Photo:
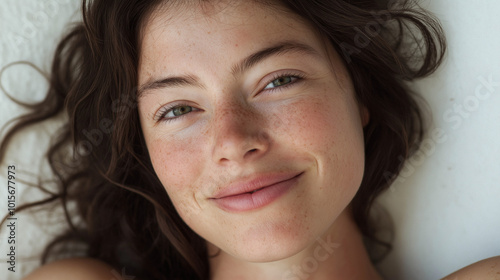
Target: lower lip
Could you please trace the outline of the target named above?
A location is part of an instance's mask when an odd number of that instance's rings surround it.
[[[284,194],[297,183],[298,180],[303,173],[302,173],[288,180],[277,183],[259,190],[253,193],[247,193],[231,196],[220,198],[212,199],[220,208],[226,211],[233,212],[238,212],[247,211],[255,209],[260,208],[267,205],[276,200]]]

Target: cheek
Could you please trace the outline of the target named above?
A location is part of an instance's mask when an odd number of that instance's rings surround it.
[[[193,204],[192,198],[193,186],[196,185],[192,178],[198,178],[199,164],[201,162],[200,155],[203,155],[199,149],[199,145],[195,145],[197,139],[192,139],[184,141],[174,140],[176,141],[170,141],[163,139],[156,139],[147,144],[153,166],[156,173],[175,207],[182,217],[198,209]]]
[[[186,145],[182,144],[177,141],[171,141],[171,142],[160,139],[156,139],[149,143],[148,147],[153,166],[155,171],[162,181],[167,181],[166,179],[174,185],[176,185],[177,181],[182,181],[188,176],[185,168],[189,165],[188,163],[189,155],[194,152],[191,145]]]
[[[281,130],[275,135],[282,135],[288,138],[289,142],[294,146],[309,150],[317,154],[330,154],[335,151],[343,155],[345,149],[356,151],[363,151],[362,134],[362,127],[358,115],[357,108],[345,100],[348,98],[344,93],[330,92],[324,89],[322,94],[307,97],[287,106],[283,106],[282,110],[273,114],[272,130],[275,131]],[[282,143],[286,143],[286,139],[282,139]]]
[[[342,91],[334,92],[322,89],[322,93],[295,103],[287,108],[281,115],[286,116],[276,123],[284,124],[281,128],[281,135],[283,144],[291,143],[289,150],[308,153],[315,158],[318,170],[318,174],[324,178],[326,182],[334,182],[336,191],[352,193],[360,186],[364,169],[364,144],[362,126],[357,105],[347,93]]]

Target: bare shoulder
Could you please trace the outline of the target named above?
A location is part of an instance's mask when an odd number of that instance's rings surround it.
[[[103,262],[95,259],[87,258],[72,258],[63,260],[56,261],[43,266],[37,269],[27,276],[24,280],[65,280],[69,279],[74,280],[86,280],[90,279],[99,280],[123,280],[117,272],[112,269],[114,268]]]
[[[495,256],[497,257],[493,257],[479,261],[461,269],[449,275],[441,280],[469,280],[467,279],[476,280],[480,280],[484,279],[493,280],[500,280],[500,256]]]

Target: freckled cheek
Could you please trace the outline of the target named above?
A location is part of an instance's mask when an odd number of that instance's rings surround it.
[[[332,149],[337,137],[342,133],[338,121],[341,117],[337,111],[321,99],[308,101],[302,100],[284,108],[281,113],[276,115],[281,117],[273,122],[281,124],[280,130],[284,132],[277,135],[286,135],[289,139],[291,143],[299,149],[304,149],[315,154],[320,153],[324,153]]]
[[[364,148],[361,124],[357,122],[356,114],[358,114],[355,108],[351,108],[348,103],[339,98],[323,97],[315,99],[304,100],[295,103],[287,108],[279,115],[283,116],[281,123],[286,124],[282,129],[276,132],[284,143],[291,143],[290,150],[295,150],[300,153],[304,152],[311,155],[319,161],[320,169],[335,170],[345,176],[345,179],[354,183],[360,180],[364,166]]]
[[[164,141],[162,138],[151,142],[148,146],[152,163],[156,173],[169,195],[174,194],[190,192],[189,186],[191,186],[194,178],[196,178],[197,170],[197,162],[200,162],[199,155],[201,154],[195,145],[190,145],[191,141],[184,141],[180,140],[170,141]]]

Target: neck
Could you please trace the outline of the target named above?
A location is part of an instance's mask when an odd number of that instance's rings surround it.
[[[214,257],[209,258],[211,273],[211,280],[240,280],[259,279],[268,280],[274,279],[302,280],[306,279],[313,280],[347,279],[352,280],[382,280],[371,262],[363,242],[362,237],[347,208],[337,219],[327,231],[308,247],[294,255],[281,260],[263,263],[248,262],[233,257],[222,251]],[[208,242],[209,254],[213,256],[220,250]]]

